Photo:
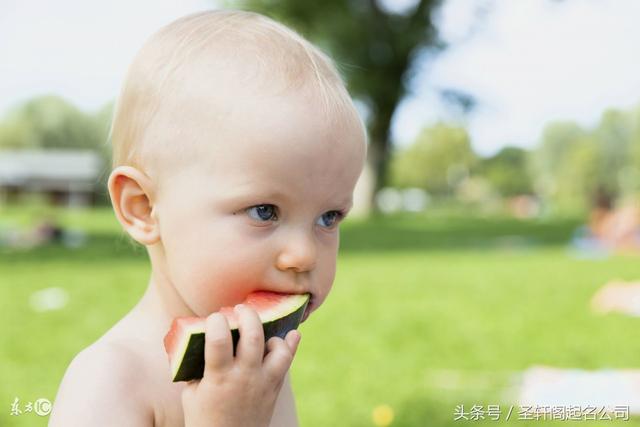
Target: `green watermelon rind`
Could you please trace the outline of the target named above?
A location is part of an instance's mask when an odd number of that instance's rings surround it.
[[[188,332],[190,336],[183,347],[179,358],[174,362],[173,377],[172,381],[175,382],[196,380],[202,378],[204,371],[204,356],[205,338],[204,325],[194,326],[192,330]],[[304,294],[297,298],[292,298],[291,301],[295,303],[278,317],[277,313],[273,312],[268,313],[267,316],[261,316],[265,341],[275,336],[284,338],[288,332],[298,327],[301,321],[309,301],[310,294]],[[233,344],[233,353],[235,354],[239,337],[239,331],[236,325],[232,325],[231,331]]]

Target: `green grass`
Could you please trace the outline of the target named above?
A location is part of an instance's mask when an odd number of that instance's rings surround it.
[[[392,426],[527,425],[564,425],[572,422],[477,421],[452,421],[455,405],[513,404],[513,394],[508,392],[519,372],[538,364],[589,369],[639,367],[640,341],[636,339],[640,319],[617,315],[595,316],[588,311],[588,302],[597,289],[612,278],[639,279],[638,258],[617,257],[596,261],[571,258],[565,243],[578,223],[570,220],[540,222],[430,215],[352,221],[344,224],[336,282],[328,301],[301,329],[303,340],[291,372],[302,426],[372,426],[371,412],[379,404],[389,404],[396,414]],[[43,397],[53,400],[59,381],[71,357],[103,333],[134,304],[144,290],[150,269],[144,251],[134,249],[121,234],[110,210],[58,213],[65,225],[89,231],[89,245],[77,250],[52,245],[28,251],[0,250],[0,311],[4,319],[0,335],[0,426],[45,426],[45,420],[33,414],[10,417],[10,406],[16,396],[24,402]],[[34,291],[54,286],[66,289],[71,299],[63,310],[35,314],[29,307],[29,297]],[[27,226],[36,213],[22,209],[0,210],[0,222]],[[633,419],[623,425],[640,427],[640,420]]]

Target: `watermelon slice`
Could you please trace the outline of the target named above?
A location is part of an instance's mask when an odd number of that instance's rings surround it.
[[[202,378],[204,370],[205,318],[197,317],[182,317],[174,319],[169,331],[164,338],[164,345],[169,358],[173,382],[186,381]],[[253,308],[258,314],[262,322],[265,337],[265,341],[274,336],[284,338],[289,331],[298,327],[303,317],[310,298],[310,294],[285,294],[262,291],[250,293],[243,303]],[[226,317],[230,327],[233,341],[234,355],[239,338],[238,320],[232,307],[224,307],[219,310]]]

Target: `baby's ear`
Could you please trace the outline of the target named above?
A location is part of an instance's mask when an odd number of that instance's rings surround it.
[[[160,237],[158,224],[154,212],[154,188],[153,183],[149,177],[139,170],[130,166],[118,166],[111,172],[108,182],[108,188],[113,207],[117,218],[123,227],[133,239],[146,246],[151,245],[159,241]]]

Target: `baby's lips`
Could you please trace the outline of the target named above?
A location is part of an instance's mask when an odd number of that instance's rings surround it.
[[[314,296],[311,296],[304,313],[302,318],[301,323],[305,322],[310,315],[313,310],[315,310],[315,303],[313,297]]]

